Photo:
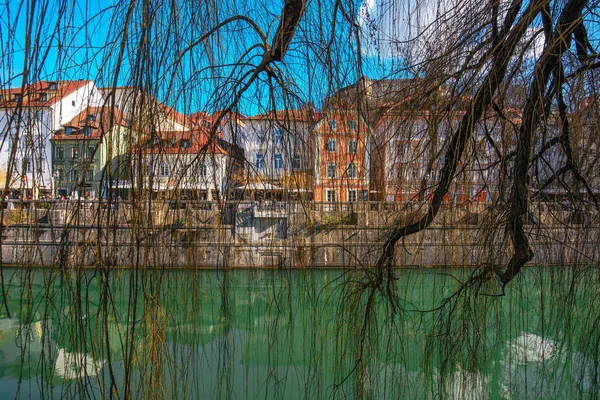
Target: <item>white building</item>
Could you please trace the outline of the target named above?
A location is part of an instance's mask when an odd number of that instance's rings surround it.
[[[250,180],[281,181],[295,172],[312,170],[312,149],[310,143],[310,132],[314,125],[313,114],[310,110],[282,110],[250,117],[244,120],[246,127],[244,131],[245,136],[242,142],[245,156],[248,163]]]
[[[140,143],[144,148],[142,154],[142,165],[143,175],[141,179],[142,187],[152,193],[157,197],[168,198],[174,197],[201,200],[218,200],[228,189],[228,184],[230,180],[230,155],[221,141],[209,141],[205,130],[195,129],[193,130],[164,132],[159,139],[154,139],[150,142]],[[134,185],[141,181],[134,176]]]
[[[103,97],[92,81],[86,80],[76,81],[40,81],[22,88],[9,89],[0,91],[0,130],[2,137],[0,144],[0,183],[4,188],[8,180],[8,188],[15,194],[37,198],[42,193],[50,194],[53,188],[51,146],[50,139],[54,133],[88,106],[101,106]]]

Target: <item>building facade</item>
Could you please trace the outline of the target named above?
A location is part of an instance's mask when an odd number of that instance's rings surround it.
[[[143,147],[141,154],[141,168],[134,167],[133,186],[142,188],[156,198],[174,199],[219,200],[223,194],[229,192],[229,185],[231,181],[231,159],[226,145],[216,140],[211,140],[206,130],[200,129],[192,129],[185,131],[175,131],[163,132],[161,137],[148,142],[138,144]],[[142,176],[136,176],[135,171],[142,171]]]
[[[42,195],[50,195],[53,188],[51,139],[55,131],[59,130],[64,123],[71,120],[89,106],[99,106],[102,102],[102,97],[93,81],[81,80],[77,81],[41,81],[19,88],[0,91],[0,131],[5,139],[0,145],[0,174],[12,193],[24,197],[36,198]]]
[[[314,157],[314,200],[320,202],[346,202],[367,201],[369,197],[371,144],[372,137],[370,128],[357,112],[353,110],[334,109],[326,113],[313,129]]]
[[[113,178],[118,166],[114,164],[114,160],[121,160],[123,155],[128,154],[130,133],[126,118],[118,109],[105,107],[89,107],[65,124],[52,137],[52,160],[55,191],[54,196],[77,198],[85,197],[98,198],[110,197],[110,190],[114,183]]]

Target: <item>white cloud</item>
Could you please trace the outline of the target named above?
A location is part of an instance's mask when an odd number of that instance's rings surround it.
[[[392,57],[401,57],[417,62],[442,52],[446,52],[451,44],[462,43],[461,51],[468,48],[469,44],[474,44],[483,38],[476,35],[466,40],[463,28],[474,26],[479,22],[484,23],[489,19],[489,3],[478,0],[364,0],[360,8],[357,22],[361,28],[362,48],[365,55],[387,58]],[[527,58],[540,56],[544,44],[543,35],[538,35],[524,54]],[[498,20],[502,20],[510,4],[510,0],[501,0]],[[538,29],[531,28],[522,44],[528,43],[527,39],[532,38]]]

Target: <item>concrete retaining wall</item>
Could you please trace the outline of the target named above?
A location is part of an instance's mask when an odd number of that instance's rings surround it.
[[[384,229],[347,226],[306,228],[288,227],[288,233],[283,239],[272,236],[251,240],[237,233],[235,226],[192,228],[173,226],[157,228],[139,228],[116,226],[107,229],[88,226],[55,226],[39,225],[15,225],[1,230],[2,264],[36,266],[93,266],[98,265],[178,268],[189,267],[219,268],[224,267],[357,267],[373,265],[381,254],[381,247],[389,230]],[[396,246],[396,266],[424,266],[477,265],[483,263],[504,264],[510,256],[511,248],[508,236],[502,231],[475,226],[459,228],[434,227],[407,238]],[[540,228],[532,226],[528,231],[535,253],[534,264],[557,264],[590,263],[600,261],[600,228],[583,226]]]

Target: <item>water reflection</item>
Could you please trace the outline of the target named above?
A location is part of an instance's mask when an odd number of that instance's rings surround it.
[[[594,281],[563,269],[531,269],[500,298],[470,294],[443,311],[427,312],[456,290],[458,281],[442,270],[409,270],[400,272],[395,288],[403,307],[394,310],[384,295],[377,294],[372,311],[366,312],[368,293],[361,290],[359,271],[233,271],[225,273],[213,271],[80,271],[64,272],[49,270],[5,270],[8,311],[0,312],[0,391],[8,397],[107,397],[127,394],[133,398],[332,398],[349,397],[372,398],[457,398],[464,399],[573,398],[598,396],[598,332],[594,328],[596,299],[591,290]],[[573,291],[562,290],[577,283],[582,289]]]

